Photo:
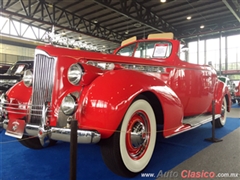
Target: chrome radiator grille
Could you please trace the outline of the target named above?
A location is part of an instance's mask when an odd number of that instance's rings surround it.
[[[31,124],[39,124],[41,123],[41,119],[43,106],[47,101],[51,104],[52,91],[54,82],[54,78],[56,66],[56,58],[55,58],[40,54],[37,54],[34,63],[34,68],[33,73],[34,73],[33,77],[34,77],[33,83],[32,100],[32,105],[30,121]]]

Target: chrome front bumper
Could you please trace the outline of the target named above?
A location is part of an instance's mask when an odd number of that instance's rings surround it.
[[[71,129],[66,128],[62,128],[52,127],[44,132],[42,132],[42,128],[41,127],[36,125],[26,124],[24,134],[28,136],[39,136],[39,134],[43,134],[46,133],[49,138],[55,140],[70,142],[70,139]],[[79,143],[88,144],[93,143],[97,143],[100,141],[101,137],[100,133],[96,132],[98,131],[82,130],[77,130],[77,142]],[[2,127],[5,129],[7,129],[9,120],[4,120],[2,123]]]
[[[71,130],[70,128],[46,127],[48,128],[46,130],[45,127],[46,121],[45,123],[46,117],[47,107],[43,105],[42,122],[42,126],[39,126],[30,124],[26,124],[24,128],[24,135],[30,136],[34,136],[39,137],[41,143],[44,144],[44,139],[48,138],[50,139],[68,142],[70,142]],[[101,138],[101,134],[99,132],[92,130],[77,130],[77,142],[80,143],[87,143],[85,144],[93,143],[97,143],[99,142]],[[5,116],[6,119],[2,119],[2,115],[4,114],[4,104],[8,103],[6,99],[5,94],[0,95],[0,133],[2,129],[3,128],[7,130],[9,121]],[[21,132],[21,136],[16,136],[6,131],[6,135],[7,135],[14,137],[19,138],[23,137]]]

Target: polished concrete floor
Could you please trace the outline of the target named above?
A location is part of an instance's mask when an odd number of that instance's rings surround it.
[[[209,146],[175,167],[167,172],[157,179],[178,179],[176,180],[184,179],[188,179],[192,180],[196,179],[203,180],[209,179],[218,180],[240,180],[240,127],[235,130],[229,134],[222,138],[222,141],[217,143],[213,143]],[[226,116],[230,117],[235,118],[240,121],[240,108],[232,108],[230,113]]]

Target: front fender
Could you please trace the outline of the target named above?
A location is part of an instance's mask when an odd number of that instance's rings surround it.
[[[9,98],[13,98],[13,97],[20,100],[20,101],[24,102],[28,102],[29,99],[31,95],[32,91],[32,87],[28,87],[24,85],[23,81],[19,81],[21,82],[17,83],[9,89],[6,93]]]
[[[98,77],[88,86],[84,88],[82,95],[83,96],[81,114],[79,113],[76,115],[82,116],[76,119],[80,119],[80,128],[89,129],[93,129],[98,130],[101,134],[102,138],[107,138],[111,136],[117,129],[121,122],[128,108],[135,98],[140,94],[145,92],[149,92],[153,93],[160,102],[164,116],[165,124],[164,128],[178,127],[182,125],[181,121],[183,116],[182,104],[179,99],[176,95],[164,82],[157,78],[151,75],[146,74],[141,72],[129,70],[116,70],[107,72],[103,75]]]
[[[15,113],[11,113],[12,109],[9,111],[8,116],[11,119],[20,119],[27,115],[27,107],[29,102],[30,96],[31,98],[32,88],[30,87],[26,87],[23,82],[24,81],[19,81],[21,82],[17,83],[6,92],[8,102],[10,102],[10,108],[19,108],[23,110],[15,110],[19,112],[19,114]]]
[[[229,89],[228,89],[227,85],[220,81],[218,81],[216,85],[214,97],[215,103],[215,113],[217,114],[221,114],[221,110],[222,106],[223,98],[228,98],[226,99],[227,101],[227,111],[230,112],[231,106],[231,97]]]

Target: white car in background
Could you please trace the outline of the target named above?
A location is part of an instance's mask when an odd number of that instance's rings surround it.
[[[218,76],[218,79],[225,83],[228,87],[231,95],[231,99],[232,103],[236,103],[235,87],[235,85],[232,80],[225,76]]]

